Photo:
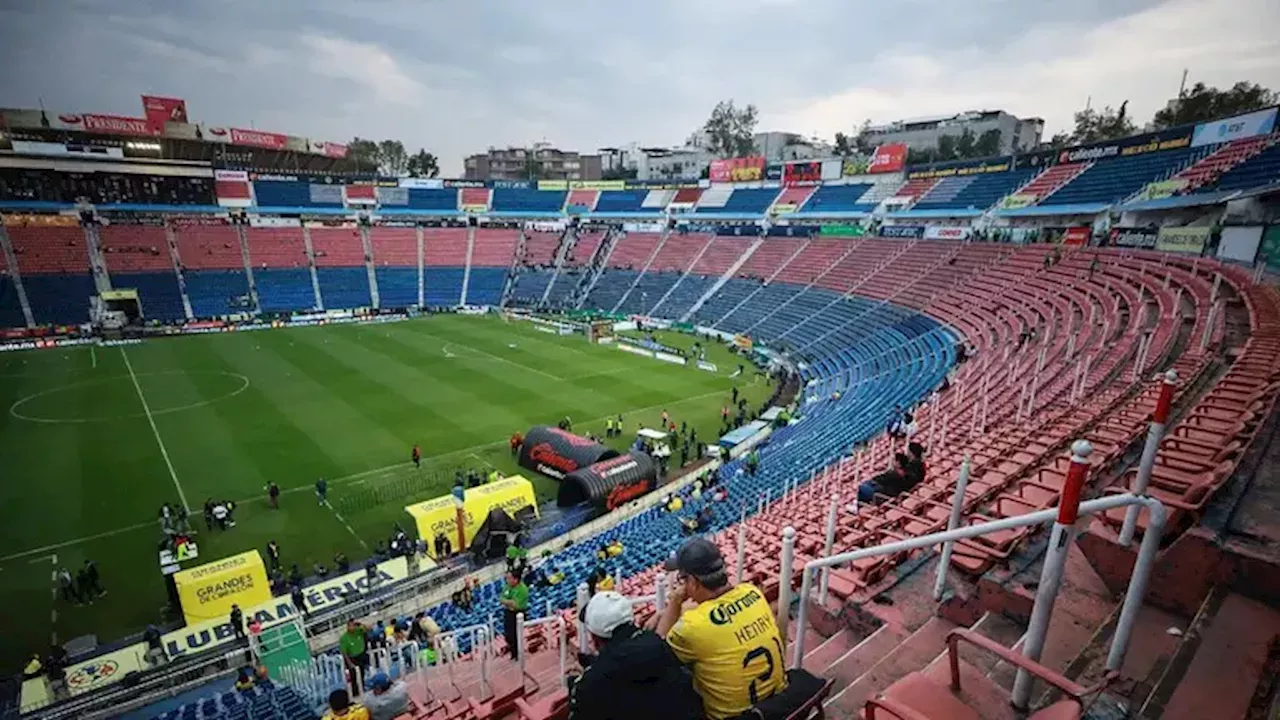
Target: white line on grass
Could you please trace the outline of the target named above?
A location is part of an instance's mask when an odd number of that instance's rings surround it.
[[[90,344],[91,360],[91,367],[96,370],[96,346]]]
[[[330,509],[330,510],[336,518],[360,544],[366,551],[369,549],[368,545],[363,540],[337,510],[329,503],[325,500],[324,505]]]
[[[547,378],[562,382],[570,381],[571,379],[551,374],[533,367],[463,344],[456,341],[448,341],[444,344],[461,348],[496,361],[514,366],[530,372],[535,373]],[[443,338],[428,333],[418,332],[417,334],[437,340],[445,342]]]
[[[87,536],[15,553],[0,557],[0,562],[4,562],[125,533],[157,525],[155,521],[147,521]],[[345,484],[359,484],[370,477],[411,466],[412,462],[408,461],[362,471],[331,480],[330,487]],[[631,415],[668,407],[678,407],[685,403],[704,399],[711,396],[725,394],[721,389],[699,395],[681,398],[674,401],[655,404],[647,407],[622,410],[622,414]],[[507,444],[508,440],[501,440],[423,457],[424,461],[436,460],[473,453],[479,450]],[[283,494],[290,494],[313,489],[313,485],[307,484],[281,490]],[[612,413],[586,422],[590,424],[614,417],[619,413]],[[237,506],[247,503],[262,496],[236,501]]]
[[[162,455],[167,468],[185,510],[190,514],[190,506],[187,501],[184,491],[177,477],[165,445],[162,440],[148,404],[142,391],[124,347],[120,346],[120,350],[139,399],[142,405],[145,414]]]

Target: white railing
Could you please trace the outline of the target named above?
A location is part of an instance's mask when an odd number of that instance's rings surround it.
[[[1117,508],[1140,506],[1147,508],[1149,516],[1113,637],[1106,665],[1107,670],[1119,671],[1122,664],[1160,543],[1166,519],[1166,510],[1161,502],[1153,498],[1130,494],[1117,495],[1081,502],[1077,499],[1088,469],[1088,455],[1093,451],[1085,441],[1078,441],[1073,447],[1072,463],[1059,507],[958,528],[968,473],[967,460],[962,466],[948,529],[941,532],[830,556],[831,544],[826,547],[829,556],[806,563],[802,572],[792,663],[797,669],[801,666],[805,652],[804,642],[815,571],[823,576],[820,585],[825,586],[825,577],[831,568],[865,559],[908,552],[942,545],[943,562],[939,564],[934,595],[941,596],[953,542],[1002,531],[1054,523],[1023,649],[1024,655],[1034,661],[1039,661],[1054,602],[1060,587],[1067,553],[1078,531],[1077,519]],[[791,601],[791,569],[795,553],[796,531],[788,526],[784,529],[778,604],[778,620],[781,633],[786,637]],[[1020,669],[1013,694],[1014,707],[1025,708],[1029,699],[1031,676]]]

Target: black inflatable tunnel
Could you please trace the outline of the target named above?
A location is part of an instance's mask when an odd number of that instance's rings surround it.
[[[599,443],[552,426],[541,425],[531,428],[525,436],[519,455],[520,466],[560,480],[570,474],[600,461],[619,456],[617,451]]]
[[[599,507],[611,510],[657,488],[657,468],[650,456],[640,452],[632,452],[602,461],[568,474],[560,485],[556,503],[563,508],[587,502]]]

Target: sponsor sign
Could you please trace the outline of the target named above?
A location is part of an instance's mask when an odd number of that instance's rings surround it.
[[[1191,135],[1181,130],[1144,135],[1116,142],[1062,150],[1058,154],[1057,163],[1070,163],[1092,161],[1116,157],[1123,157],[1188,147],[1191,143]]]
[[[711,372],[713,373],[718,372],[718,367],[713,363],[708,362],[700,360],[696,362],[696,367],[701,370]]]
[[[536,514],[537,506],[532,483],[523,476],[512,476],[465,491],[463,503],[465,542],[470,543],[492,509],[500,507],[514,517],[523,507],[533,507]],[[434,544],[430,541],[442,533],[453,542],[457,541],[458,533],[457,525],[458,511],[455,497],[451,494],[408,506],[404,508],[414,519],[420,537],[427,541],[428,551],[434,558]]]
[[[880,227],[879,236],[889,238],[920,238],[924,237],[926,227],[917,225],[889,225]]]
[[[82,115],[59,115],[60,120],[69,125],[74,126],[79,125],[83,131],[106,134],[143,136],[158,136],[161,132],[151,127],[146,119],[112,115],[90,114]]]
[[[771,207],[770,212],[776,215],[787,214],[795,212],[798,207],[795,203],[782,203],[780,204],[776,204]]]
[[[534,186],[530,181],[516,180],[494,180],[490,183],[492,188],[497,189],[530,189]]]
[[[215,181],[220,182],[249,182],[249,175],[247,171],[235,170],[214,170]]]
[[[686,359],[680,356],[660,351],[655,351],[653,357],[658,360],[674,364],[682,365],[686,365]]]
[[[925,231],[924,238],[929,239],[952,240],[963,240],[968,238],[971,233],[970,227],[954,226],[928,226]]]
[[[363,184],[354,184],[343,186],[346,204],[360,204],[371,205],[377,203],[377,190],[375,186]]]
[[[875,150],[867,169],[868,174],[900,172],[905,165],[907,150],[907,145],[903,143],[896,143],[878,146]]]
[[[957,176],[966,176],[1008,171],[1012,167],[1011,158],[1006,157],[979,161],[961,161],[933,164],[925,166],[918,166],[907,171],[907,179],[920,179],[941,178]]]
[[[625,342],[620,341],[615,345],[619,350],[633,354],[652,358],[654,355],[654,351],[636,346]]]
[[[1112,227],[1109,234],[1109,241],[1111,245],[1119,247],[1146,249],[1152,249],[1156,247],[1158,235],[1158,228],[1136,228]]]
[[[1089,226],[1074,226],[1066,229],[1062,237],[1063,244],[1070,246],[1083,246],[1088,244],[1091,234]]]
[[[1017,209],[1027,207],[1032,205],[1038,200],[1038,196],[1034,194],[1015,194],[1005,197],[1001,203],[1001,207],[1005,209]]]
[[[681,181],[679,180],[670,181],[666,180],[625,180],[624,185],[625,189],[690,189],[699,187],[698,181],[694,180]]]
[[[327,142],[318,143],[321,154],[327,157],[336,158],[346,158],[348,151],[348,146],[344,144],[325,141]]]
[[[478,214],[485,214],[488,210],[488,204],[463,204],[461,207],[461,211],[465,213]]]
[[[784,166],[780,163],[769,163],[765,169],[765,180],[776,181],[782,181]]]
[[[3,224],[7,227],[41,226],[68,227],[74,227],[79,225],[79,218],[72,215],[17,214],[11,214],[5,213],[3,217]]]
[[[605,180],[593,181],[576,180],[567,182],[567,189],[574,189],[595,190],[606,191],[613,191],[625,189],[626,185],[625,181],[619,180]]]
[[[184,99],[157,96],[141,95],[145,119],[157,134],[163,133],[167,122],[189,123]]]
[[[733,336],[733,344],[737,347],[746,350],[751,350],[753,347],[753,341],[749,336],[738,334]]]
[[[745,157],[710,161],[709,180],[716,183],[757,181],[764,178],[765,160],[764,156]]]
[[[480,180],[450,179],[441,180],[444,188],[486,188],[485,182]],[[542,182],[564,182],[562,181],[540,181],[538,189],[542,189]]]
[[[1211,229],[1206,226],[1197,226],[1195,227],[1164,227],[1160,229],[1157,238],[1156,249],[1160,251],[1201,254],[1204,250]]]
[[[443,180],[436,178],[401,178],[397,181],[399,187],[411,189],[441,189],[445,187]]]
[[[852,177],[866,174],[870,163],[868,159],[864,158],[851,158],[843,161],[842,166],[842,175],[848,177]]]
[[[784,185],[818,184],[822,178],[822,163],[818,161],[787,163],[784,168],[782,181]]]
[[[261,131],[231,128],[229,132],[230,143],[240,145],[258,147],[276,150],[285,150],[288,139],[286,135]]]
[[[1274,107],[1217,121],[1197,125],[1193,132],[1191,146],[1197,147],[1209,144],[1221,143],[1271,133],[1276,126],[1278,108]]]
[[[854,237],[861,237],[865,235],[866,231],[864,227],[858,224],[837,223],[820,225],[819,234],[825,236]]]
[[[1186,179],[1177,178],[1173,178],[1168,180],[1153,182],[1148,184],[1144,190],[1144,194],[1147,199],[1158,199],[1170,197],[1186,188],[1189,184]]]
[[[244,610],[269,601],[272,596],[264,564],[257,550],[253,550],[218,561],[175,573],[173,576],[186,622],[190,625],[228,617],[233,604]]]

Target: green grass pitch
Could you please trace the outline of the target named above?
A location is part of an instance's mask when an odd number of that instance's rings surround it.
[[[157,564],[158,507],[185,499],[192,509],[202,560],[210,561],[278,540],[286,567],[296,562],[304,571],[342,551],[356,562],[399,521],[412,528],[403,505],[449,492],[455,468],[495,466],[505,473],[517,472],[506,445],[511,432],[571,416],[576,431],[603,434],[603,417],[623,413],[627,432],[615,445],[625,446],[640,424],[655,426],[663,409],[698,428],[700,438],[715,438],[737,362],[723,347],[710,348],[707,358],[721,368],[714,374],[588,344],[582,336],[555,336],[492,317],[443,315],[392,324],[334,326],[172,338],[124,347],[36,351],[0,355],[0,468],[0,504],[7,514],[0,537],[0,617],[6,618],[0,661],[13,668],[28,652],[46,651],[53,633],[60,641],[89,633],[109,642],[157,620],[165,598]],[[68,606],[52,598],[54,567],[75,571],[87,557],[97,561],[108,595],[89,607]],[[208,497],[238,501],[237,527],[225,533],[205,532],[199,510]],[[762,380],[736,380],[754,408],[771,390]],[[329,479],[331,508],[318,504],[311,489],[319,476]],[[284,491],[279,511],[269,509],[263,489],[273,479]],[[535,483],[541,500],[554,496],[555,482],[523,471]],[[408,462],[412,444],[420,443],[425,457],[422,471]],[[663,334],[669,345],[688,345],[692,339]]]

